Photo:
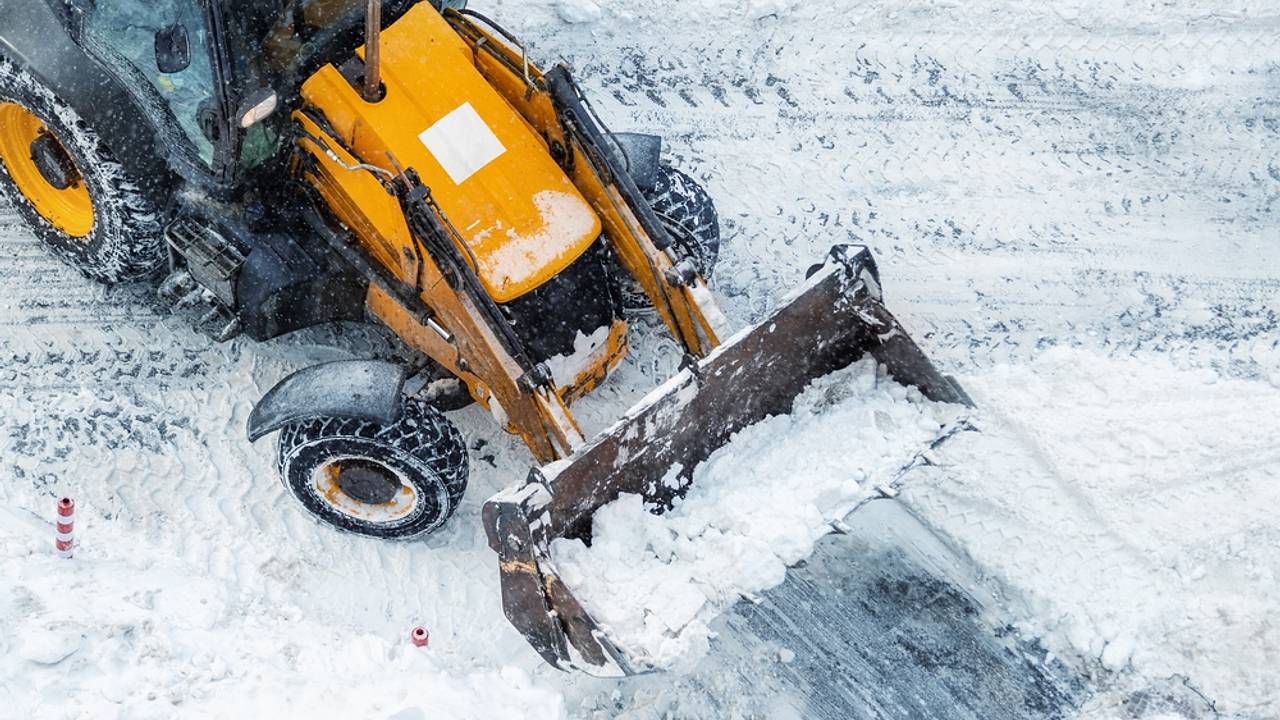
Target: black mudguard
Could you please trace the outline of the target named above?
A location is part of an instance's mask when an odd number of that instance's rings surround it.
[[[93,129],[146,194],[163,208],[178,180],[164,160],[164,152],[149,117],[123,84],[85,51],[75,40],[71,30],[78,21],[65,0],[0,0],[0,53],[25,68],[77,112]]]
[[[628,133],[613,133],[612,137],[622,154],[623,167],[626,167],[639,189],[645,192],[651,192],[657,184],[661,171],[662,137],[653,135],[626,132]]]
[[[293,423],[324,417],[364,419],[389,424],[400,419],[402,389],[407,376],[407,370],[401,365],[377,361],[343,361],[314,366],[295,373],[284,380],[267,393],[251,413],[247,428],[249,440],[254,442]]]

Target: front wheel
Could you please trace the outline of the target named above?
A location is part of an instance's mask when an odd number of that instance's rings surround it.
[[[467,484],[468,466],[466,447],[461,435],[439,411],[421,400],[405,398],[400,420],[388,425],[366,420],[323,418],[296,423],[285,428],[278,439],[278,464],[282,482],[307,510],[321,522],[342,531],[375,538],[399,540],[415,539],[439,529],[458,507]]]
[[[711,197],[704,187],[684,172],[662,164],[653,188],[644,192],[646,200],[670,236],[678,256],[693,260],[703,277],[710,278],[718,261],[721,244],[721,230],[718,212]],[[639,283],[623,273],[624,280],[618,284],[623,307],[629,311],[647,310],[653,306]]]
[[[718,261],[721,242],[721,230],[718,212],[710,195],[704,187],[683,171],[667,166],[662,166],[653,189],[646,193],[646,198],[671,237],[679,253],[695,260],[705,278],[711,276]]]

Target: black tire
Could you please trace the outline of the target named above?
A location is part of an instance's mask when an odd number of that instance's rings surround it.
[[[381,539],[410,540],[438,530],[456,510],[465,492],[468,476],[468,461],[465,443],[457,429],[435,408],[415,398],[405,398],[401,419],[390,426],[364,420],[325,418],[292,424],[281,431],[278,443],[278,467],[283,484],[318,521],[342,531]],[[407,508],[396,508],[394,503],[369,504],[337,487],[334,466],[368,469],[371,465],[394,476],[401,486],[399,491],[412,490],[413,496]]]
[[[721,243],[721,230],[718,212],[710,195],[695,179],[677,169],[662,164],[652,190],[644,191],[645,197],[672,239],[678,254],[682,257],[693,258],[706,279],[711,277],[719,258]],[[638,284],[624,273],[619,273],[623,280],[619,288],[623,307],[629,310],[650,309],[651,303]]]
[[[710,195],[702,185],[682,171],[663,165],[660,170],[653,189],[646,193],[646,198],[673,240],[681,255],[697,260],[704,276],[711,277],[718,261],[721,242],[721,230],[718,212]]]
[[[98,136],[69,105],[58,98],[27,71],[6,58],[0,57],[0,104],[11,103],[24,107],[42,121],[70,159],[87,189],[93,205],[93,225],[87,236],[75,237],[59,229],[41,214],[15,183],[5,162],[0,159],[0,192],[17,210],[36,235],[62,260],[93,280],[110,284],[137,280],[153,275],[166,259],[159,211]]]

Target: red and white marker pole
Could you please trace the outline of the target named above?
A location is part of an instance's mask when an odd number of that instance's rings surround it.
[[[73,535],[75,503],[72,499],[63,497],[57,502],[57,522],[56,526],[57,532],[55,543],[59,556],[65,558],[72,558],[74,543]]]
[[[419,626],[414,628],[411,633],[411,640],[416,647],[423,648],[427,647],[429,643],[429,632],[424,628]]]

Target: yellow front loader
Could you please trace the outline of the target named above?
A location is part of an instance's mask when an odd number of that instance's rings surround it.
[[[160,293],[182,308],[197,307],[214,337],[265,340],[310,325],[372,317],[392,330],[416,359],[407,365],[369,361],[324,364],[295,374],[267,393],[249,419],[251,441],[279,432],[277,459],[284,486],[318,519],[340,530],[389,539],[415,539],[439,528],[457,508],[467,480],[467,448],[442,411],[474,401],[527,444],[537,465],[527,480],[487,502],[483,519],[499,563],[506,615],[550,664],[603,675],[645,671],[578,604],[549,561],[549,544],[560,536],[590,538],[592,514],[625,491],[666,507],[677,493],[662,481],[677,464],[687,475],[739,429],[782,412],[809,382],[872,353],[895,377],[937,400],[967,402],[958,386],[938,373],[882,303],[877,270],[866,248],[838,244],[800,289],[761,325],[734,332],[707,286],[721,242],[714,204],[692,178],[662,163],[660,138],[607,132],[564,65],[545,73],[530,61],[518,40],[487,19],[454,3],[411,0],[165,0],[102,0],[47,17],[36,5],[0,0],[0,11],[46,31],[41,45],[0,29],[0,184],[51,249],[94,279],[115,283],[167,269]],[[686,368],[599,437],[586,438],[570,407],[606,379],[628,351],[627,305],[653,308],[681,348]],[[404,392],[411,376],[424,376],[422,392]]]

